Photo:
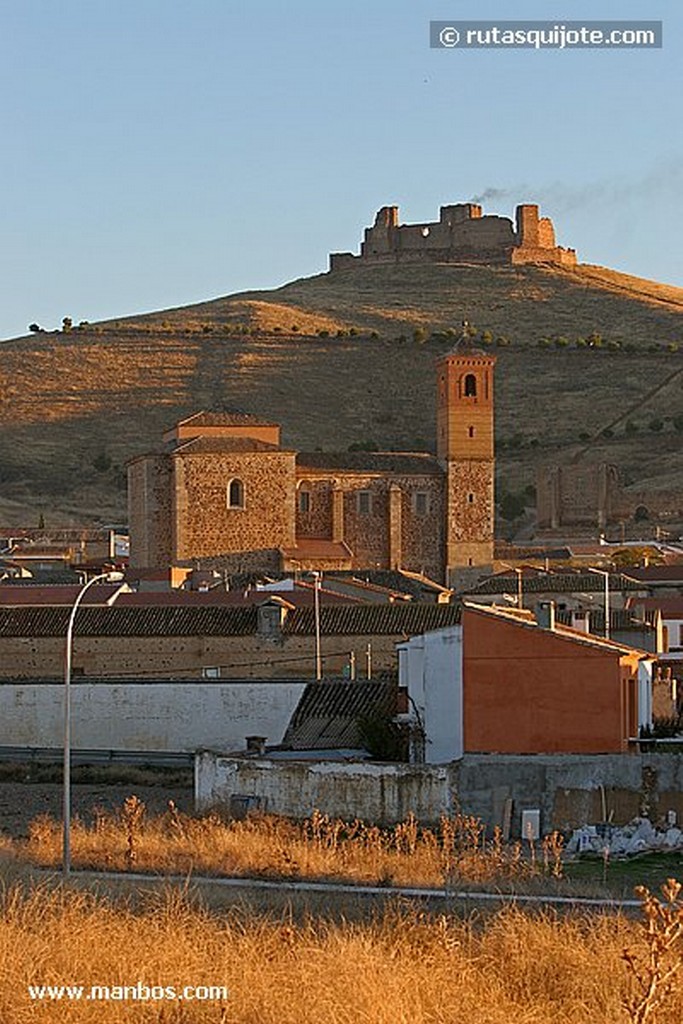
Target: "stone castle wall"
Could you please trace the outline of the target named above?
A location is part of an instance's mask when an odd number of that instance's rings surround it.
[[[330,270],[342,270],[361,263],[374,264],[402,262],[476,262],[488,264],[548,263],[567,266],[576,265],[576,254],[574,250],[561,247],[556,244],[553,224],[549,218],[540,218],[537,205],[528,204],[517,206],[515,224],[510,218],[494,215],[483,215],[481,206],[471,203],[441,206],[439,221],[416,224],[399,224],[398,207],[392,206],[382,207],[377,213],[373,226],[365,230],[360,256],[347,253],[335,253],[330,255]]]

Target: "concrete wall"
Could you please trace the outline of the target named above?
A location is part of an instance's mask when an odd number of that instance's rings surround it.
[[[460,758],[463,753],[462,627],[454,626],[424,634],[398,647],[399,667],[399,686],[408,689],[412,713],[416,715],[423,730],[422,749],[414,748],[414,758],[429,764],[443,764]]]
[[[188,752],[211,746],[230,751],[244,750],[246,735],[264,735],[273,745],[280,742],[305,686],[305,682],[231,683],[205,681],[190,683],[154,683],[148,682],[76,683],[72,684],[72,743],[74,748],[117,750]],[[48,683],[0,683],[0,746],[15,746],[59,748],[63,741],[63,685]]]
[[[356,817],[379,823],[402,821],[411,811],[423,820],[438,820],[441,813],[450,813],[454,808],[449,789],[449,773],[445,767],[429,768],[397,764],[251,760],[231,759],[203,751],[195,760],[195,798],[198,811],[220,806],[228,809],[232,796],[257,796],[264,811],[297,818],[307,817],[317,808],[333,817],[351,820]]]
[[[356,817],[383,824],[403,820],[411,810],[422,822],[437,822],[441,814],[466,813],[478,816],[491,828],[502,823],[506,800],[512,800],[512,835],[520,836],[522,810],[540,809],[542,833],[610,820],[620,825],[639,814],[647,814],[654,822],[673,809],[683,821],[683,756],[667,754],[581,756],[563,755],[513,756],[467,755],[458,762],[438,767],[379,764],[232,759],[207,751],[196,758],[195,792],[198,810],[229,805],[232,796],[259,797],[265,811],[298,818],[308,816],[315,808],[334,817],[349,819]]]
[[[520,624],[468,607],[463,611],[464,741],[467,752],[516,753],[602,753],[626,751],[628,738],[638,734],[638,674],[640,657],[581,643],[554,631]]]

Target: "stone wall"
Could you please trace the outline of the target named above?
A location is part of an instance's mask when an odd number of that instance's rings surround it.
[[[135,568],[169,566],[173,560],[172,547],[171,483],[171,464],[167,456],[161,455],[157,456],[149,455],[133,460],[128,467],[128,510],[130,534],[130,565]]]
[[[353,568],[399,567],[423,573],[435,579],[443,578],[443,525],[444,519],[443,478],[432,474],[404,476],[357,472],[342,472],[321,478],[320,472],[298,469],[298,490],[307,489],[309,494],[309,512],[302,513],[298,502],[296,528],[297,536],[322,538],[346,542],[354,553]],[[362,491],[369,495],[369,510],[364,512],[359,495]],[[340,503],[338,517],[333,514],[335,499]],[[393,516],[389,513],[392,493],[395,501]]]
[[[286,762],[233,759],[203,752],[196,760],[195,796],[198,809],[229,806],[231,796],[251,796],[259,798],[265,811],[299,818],[309,816],[315,808],[336,818],[358,818],[383,824],[404,820],[411,811],[424,823],[437,823],[441,814],[467,813],[480,817],[490,829],[503,824],[506,801],[512,801],[512,836],[521,836],[521,811],[539,809],[542,834],[556,829],[569,830],[584,824],[609,820],[621,825],[641,813],[656,821],[673,809],[683,821],[683,757],[667,754],[572,756],[525,756],[470,755],[445,766],[410,766],[397,764],[320,762]]]
[[[75,636],[73,658],[74,674],[97,678],[140,675],[149,678],[158,677],[194,679],[202,678],[202,669],[220,666],[223,678],[315,678],[315,641],[313,635],[285,634],[277,641],[253,634],[236,636]],[[4,637],[0,638],[0,679],[60,679],[63,675],[64,641],[63,637]],[[367,647],[371,644],[373,673],[390,672],[396,669],[395,645],[402,635],[354,635],[324,636],[320,640],[325,675],[339,675],[347,667],[351,650],[355,652],[359,678],[365,677],[365,659]]]
[[[538,206],[531,204],[517,206],[515,226],[510,218],[494,215],[482,216],[481,206],[470,203],[441,206],[439,221],[400,225],[397,206],[382,207],[377,213],[373,226],[365,230],[360,255],[360,263],[415,262],[464,262],[471,261],[489,264],[504,263],[556,263],[572,267],[576,262],[575,251],[556,246],[553,225],[549,218],[539,218]],[[353,256],[347,253],[337,253],[330,256],[330,270],[347,269],[355,264]]]
[[[294,536],[295,453],[275,451],[232,454],[183,454],[174,456],[174,485],[173,502],[175,533],[175,558],[180,560],[293,546]],[[240,479],[244,490],[244,507],[228,507],[227,488],[233,479]]]

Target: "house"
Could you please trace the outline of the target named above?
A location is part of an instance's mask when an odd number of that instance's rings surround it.
[[[75,619],[73,654],[73,675],[88,678],[170,679],[233,678],[288,679],[314,676],[316,664],[316,623],[319,627],[321,662],[324,676],[356,675],[360,679],[395,672],[395,643],[417,633],[457,622],[460,610],[454,605],[405,602],[394,604],[321,604],[318,617],[308,594],[305,605],[295,606],[284,596],[263,592],[259,604],[225,604],[203,603],[210,596],[192,592],[185,604],[123,604],[125,593],[110,606],[93,605],[80,608]],[[63,673],[64,644],[70,608],[66,605],[0,607],[0,679],[59,679]]]
[[[604,609],[605,575],[582,570],[571,571],[565,569],[556,571],[525,566],[520,568],[519,573],[502,572],[485,578],[473,586],[459,591],[458,597],[481,604],[518,604],[521,590],[522,604],[532,606],[542,601],[554,601],[557,611],[578,611]],[[624,609],[629,598],[647,595],[647,588],[645,584],[633,578],[630,569],[628,573],[610,573],[609,579],[610,609]]]
[[[557,622],[553,602],[540,604],[536,615],[526,610],[506,609],[467,602],[462,608],[462,622],[416,636],[399,644],[399,687],[406,690],[409,709],[403,719],[412,731],[412,760],[437,764],[452,761],[466,754],[617,753],[628,751],[630,740],[638,735],[639,727],[651,724],[653,659],[651,654],[574,630]]]

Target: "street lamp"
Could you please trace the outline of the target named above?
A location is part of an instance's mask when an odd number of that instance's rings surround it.
[[[513,571],[517,577],[517,590],[516,605],[519,610],[523,608],[523,567],[514,566],[506,562],[500,561],[500,565]]]
[[[315,628],[315,673],[316,681],[320,681],[322,677],[321,641],[320,630],[320,589],[321,573],[313,570],[312,574],[314,578],[314,606]]]
[[[82,586],[71,609],[66,632],[64,684],[64,724],[63,759],[63,836],[62,869],[64,879],[69,877],[71,865],[70,836],[71,812],[71,684],[73,636],[74,624],[77,612],[87,591],[95,584],[103,580],[111,583],[123,581],[124,573],[116,571],[109,571],[95,576]]]
[[[606,639],[610,639],[610,608],[609,585],[610,574],[609,570],[605,570],[589,567],[588,571],[594,574],[601,575],[604,577],[605,581],[604,596],[605,614],[605,622],[604,635]]]

